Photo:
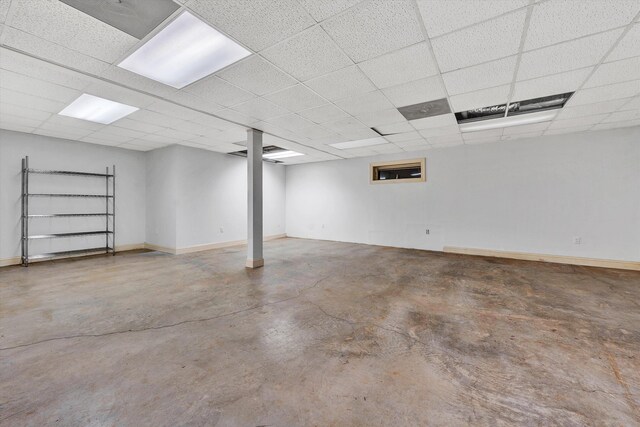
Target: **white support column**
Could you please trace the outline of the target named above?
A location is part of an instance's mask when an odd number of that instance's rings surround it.
[[[263,194],[262,155],[263,149],[262,142],[263,134],[261,130],[249,129],[247,133],[248,201],[248,249],[246,266],[249,268],[256,268],[264,266],[263,251]]]

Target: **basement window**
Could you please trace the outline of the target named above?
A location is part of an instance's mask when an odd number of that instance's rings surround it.
[[[423,157],[422,159],[402,160],[398,161],[373,163],[370,166],[370,177],[371,183],[411,182],[422,182],[426,181],[426,161]]]

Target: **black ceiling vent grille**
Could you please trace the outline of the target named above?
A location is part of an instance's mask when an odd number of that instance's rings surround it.
[[[123,0],[60,0],[64,3],[76,9],[124,32],[138,39],[142,39],[176,11],[180,7],[171,0]]]
[[[451,111],[450,107],[446,98],[440,99],[401,107],[397,109],[408,121],[419,119],[450,113]]]
[[[574,93],[573,92],[559,94],[508,103],[484,107],[455,113],[456,118],[459,124],[507,117],[562,108]]]
[[[270,154],[280,152],[289,151],[287,150],[273,145],[263,146],[263,154]],[[242,157],[247,157],[248,153],[246,149],[241,151],[231,152],[227,154]],[[283,162],[273,159],[263,158],[263,161],[274,163],[281,163]],[[235,143],[240,145],[243,143]]]

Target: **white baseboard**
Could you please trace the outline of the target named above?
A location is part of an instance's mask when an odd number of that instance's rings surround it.
[[[148,243],[145,243],[145,248],[158,251],[176,255],[191,253],[215,249],[218,249],[236,246],[246,245],[248,240],[237,240],[235,241],[219,242],[215,243],[196,245],[178,248],[173,248],[156,245]],[[277,235],[265,236],[263,240],[268,241],[287,237],[286,233]]]
[[[120,252],[133,250],[144,249],[146,245],[143,243],[136,244],[132,244],[122,245],[116,246],[116,252]],[[14,257],[8,258],[0,259],[0,267],[15,265],[21,265],[21,257]],[[72,258],[104,253],[97,251],[95,252],[90,252],[83,254],[71,255],[66,257],[56,258],[59,259]],[[30,264],[39,262],[50,261],[47,259],[43,259],[41,260],[34,260],[30,261]]]
[[[609,268],[631,270],[640,271],[640,262],[619,260],[603,259],[557,255],[504,251],[474,248],[469,248],[451,247],[447,246],[442,250],[447,253],[451,253],[492,257],[513,259],[531,261],[535,261],[564,264],[585,266]]]

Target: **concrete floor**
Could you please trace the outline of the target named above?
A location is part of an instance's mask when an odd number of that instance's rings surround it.
[[[634,272],[515,261],[321,241],[284,239],[266,243],[266,268],[244,270],[245,253],[242,247],[175,256],[152,252],[60,261],[0,269],[0,426],[252,426],[545,425],[640,425],[640,272]]]

